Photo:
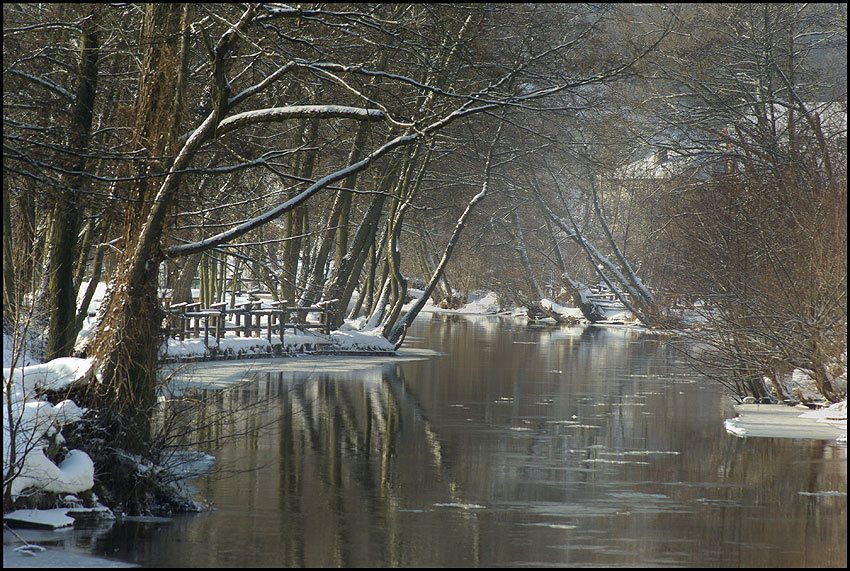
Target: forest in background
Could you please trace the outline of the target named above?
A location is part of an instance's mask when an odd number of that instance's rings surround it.
[[[847,23],[845,4],[298,4],[4,4],[3,325],[9,335],[24,326],[46,334],[44,360],[71,355],[97,282],[111,283],[87,352],[103,373],[87,404],[110,411],[101,420],[131,452],[148,446],[147,421],[155,404],[163,299],[186,301],[199,286],[203,306],[227,300],[227,292],[250,287],[302,306],[325,302],[336,326],[356,317],[397,344],[422,305],[401,311],[413,286],[449,308],[476,290],[496,291],[503,303],[537,307],[543,297],[577,304],[593,322],[587,287],[604,282],[645,326],[675,327],[671,308],[699,303],[718,335],[701,337],[700,365],[739,395],[765,396],[767,384],[797,368],[809,370],[827,400],[841,398],[831,381],[846,368],[846,83]]]

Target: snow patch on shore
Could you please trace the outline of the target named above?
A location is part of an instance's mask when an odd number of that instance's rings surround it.
[[[839,442],[846,442],[847,415],[847,404],[846,400],[817,410],[811,410],[801,405],[793,407],[782,405],[752,404],[737,405],[734,407],[739,416],[725,420],[724,427],[729,433],[739,437],[811,438],[816,439],[835,440]]]
[[[84,452],[77,450],[69,451],[62,462],[57,465],[45,454],[49,446],[64,443],[61,433],[63,426],[79,421],[85,411],[70,400],[64,400],[55,405],[40,399],[37,392],[47,390],[60,392],[72,384],[87,377],[92,370],[92,363],[89,359],[61,358],[46,363],[12,369],[4,367],[4,382],[8,384],[3,396],[3,428],[4,474],[18,472],[11,483],[11,492],[13,499],[28,490],[76,494],[93,488],[94,465],[90,457]]]

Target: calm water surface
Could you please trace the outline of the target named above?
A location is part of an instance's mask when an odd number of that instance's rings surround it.
[[[266,374],[218,397],[220,411],[254,405],[232,422],[212,423],[208,435],[221,444],[214,452],[220,474],[195,481],[202,495],[216,510],[160,523],[124,523],[89,539],[88,548],[100,555],[158,567],[223,566],[847,566],[846,447],[827,441],[735,438],[723,431],[722,420],[734,414],[719,388],[682,368],[672,341],[625,328],[534,328],[493,317],[436,316],[418,320],[405,345],[440,350],[441,356],[353,371]]]

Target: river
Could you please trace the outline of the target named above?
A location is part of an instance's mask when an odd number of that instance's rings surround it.
[[[195,480],[200,495],[215,509],[166,521],[123,522],[97,532],[76,531],[68,548],[152,567],[341,566],[576,566],[847,567],[847,447],[830,441],[732,437],[723,430],[723,420],[734,414],[721,388],[684,367],[673,340],[626,327],[533,328],[508,318],[434,315],[418,319],[405,345],[426,355],[398,362],[383,359],[329,370],[302,358],[298,370],[257,374],[255,379],[215,396],[205,434],[215,444],[217,473]],[[239,413],[219,418],[214,413],[235,411]]]

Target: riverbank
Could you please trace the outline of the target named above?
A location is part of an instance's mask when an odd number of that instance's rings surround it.
[[[398,353],[367,357],[354,357],[334,355],[306,355],[293,358],[258,358],[241,361],[223,361],[172,365],[166,372],[176,384],[182,382],[191,383],[193,387],[218,389],[227,387],[246,380],[257,372],[291,370],[311,372],[334,371],[349,371],[360,366],[372,366],[376,363],[389,362],[410,359],[429,359],[439,354],[432,351],[402,349]],[[843,432],[833,424],[840,421],[838,409],[824,413],[832,423],[825,428],[822,416],[818,416],[819,411],[775,405],[743,405],[735,408],[740,417],[726,420],[728,430],[731,425],[738,430],[729,432],[741,437],[771,437],[837,440]],[[13,552],[6,559],[6,552],[19,542],[12,540],[11,546],[4,545],[4,561],[7,566],[51,566],[52,559],[40,560],[44,552],[31,555]],[[422,313],[444,313],[474,315],[493,315],[492,306],[486,311],[481,310],[482,303],[455,310],[443,310],[432,306]],[[353,342],[359,331],[342,332],[352,341],[339,344],[353,346],[357,345]],[[85,566],[114,566],[108,560],[103,564],[94,560]],[[845,401],[843,423],[844,442],[846,442],[846,405]],[[50,553],[44,557],[55,557],[56,553]],[[31,561],[34,565],[25,565]]]
[[[742,438],[753,437],[788,438],[830,440],[847,443],[847,399],[831,406],[813,410],[801,405],[795,406],[772,404],[742,404],[734,406],[738,416],[725,421],[724,426],[729,433]]]

